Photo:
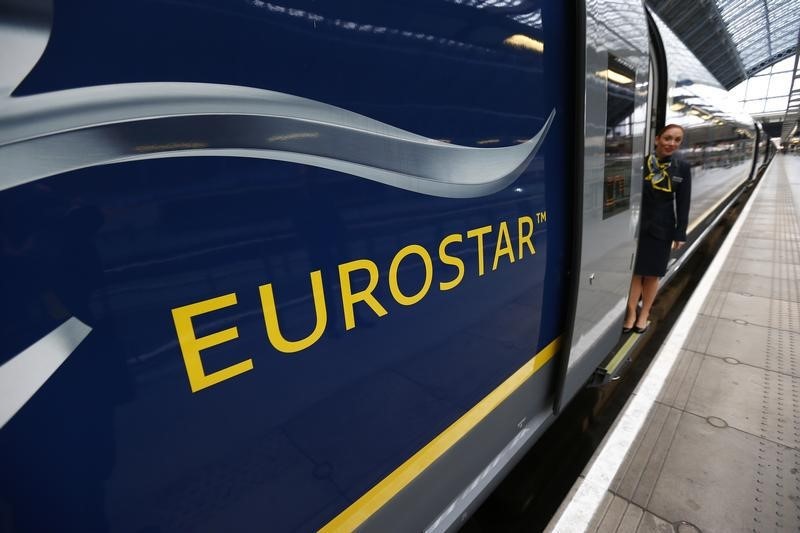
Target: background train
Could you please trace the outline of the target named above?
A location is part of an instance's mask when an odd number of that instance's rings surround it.
[[[578,2],[463,0],[416,1],[198,0],[3,2],[0,48],[7,51],[0,69],[0,276],[3,290],[0,362],[0,529],[14,531],[158,531],[442,530],[455,528],[558,415],[618,341],[636,243],[642,162],[657,125],[672,121],[686,127],[683,155],[693,167],[690,239],[694,241],[768,157],[769,142],[670,30],[638,1]]]

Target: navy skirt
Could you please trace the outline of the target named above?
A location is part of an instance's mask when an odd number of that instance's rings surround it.
[[[640,232],[638,243],[638,249],[634,269],[634,274],[645,276],[653,276],[662,277],[666,274],[667,266],[670,254],[672,241],[659,239],[652,236],[644,232]]]

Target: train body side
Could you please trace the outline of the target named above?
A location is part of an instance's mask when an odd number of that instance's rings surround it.
[[[359,526],[379,530],[424,528],[520,434],[528,438],[551,420],[554,367],[564,323],[568,252],[572,124],[572,22],[560,2],[525,2],[522,9],[483,9],[451,2],[339,2],[328,7],[312,2],[54,2],[44,50],[2,102],[7,119],[0,118],[3,313],[0,381],[14,386],[15,405],[5,395],[0,441],[0,521],[21,530],[146,531],[293,530]],[[31,380],[13,370],[36,357],[50,358],[50,371]],[[487,172],[505,164],[500,176]]]

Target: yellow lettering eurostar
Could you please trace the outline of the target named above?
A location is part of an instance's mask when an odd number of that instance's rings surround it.
[[[536,254],[535,249],[531,240],[534,229],[534,223],[532,218],[528,216],[523,216],[518,219],[518,232],[519,236],[518,247],[518,259],[522,259],[523,255],[523,243],[527,245],[531,254]],[[523,226],[528,224],[528,231],[523,234]]]
[[[491,225],[470,230],[466,233],[468,238],[477,238],[478,269],[478,276],[484,276],[484,263],[483,236],[492,231]]]
[[[398,303],[408,306],[416,304],[426,295],[430,288],[433,277],[433,266],[431,257],[425,248],[419,245],[408,245],[397,252],[391,263],[389,273],[389,283],[391,294]],[[407,296],[400,290],[398,282],[398,272],[399,266],[403,259],[412,254],[416,254],[422,259],[425,270],[425,278],[422,286],[418,292],[411,296]]]
[[[454,242],[462,242],[462,234],[451,234],[446,237],[440,242],[439,249],[439,258],[444,264],[456,267],[457,271],[457,275],[453,280],[446,282],[440,282],[439,286],[441,291],[446,291],[455,288],[462,280],[464,276],[464,263],[460,258],[447,254],[446,249],[448,245]]]
[[[510,237],[507,223],[504,220],[500,225],[498,233],[498,238],[496,244],[496,248],[493,262],[492,271],[496,270],[501,256],[507,256],[511,264],[515,261],[513,252],[513,248]]]
[[[341,288],[342,303],[346,330],[354,329],[355,325],[355,320],[353,307],[355,303],[363,301],[379,316],[387,315],[387,311],[371,293],[377,285],[379,277],[378,266],[373,262],[366,259],[361,259],[338,265]],[[351,287],[350,274],[357,270],[366,270],[369,275],[369,281],[366,289],[353,293]]]
[[[237,298],[235,292],[225,295],[180,307],[171,310],[191,389],[193,393],[253,369],[252,359],[246,360],[218,371],[206,374],[202,362],[200,351],[238,338],[238,331],[235,326],[203,337],[196,337],[191,318],[237,304]]]
[[[323,287],[321,271],[317,270],[310,273],[311,284],[316,317],[316,324],[311,334],[303,339],[296,341],[289,341],[281,333],[277,315],[277,308],[271,284],[261,285],[259,290],[268,338],[273,346],[278,350],[285,353],[295,353],[311,346],[320,339],[327,325],[327,312]]]

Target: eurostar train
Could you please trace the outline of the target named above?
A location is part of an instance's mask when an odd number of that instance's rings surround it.
[[[768,156],[763,134],[673,33],[638,0],[575,2],[527,0],[341,0],[333,3],[310,0],[0,0],[0,306],[0,530],[9,531],[217,532],[222,531],[434,531],[455,529],[550,424],[617,344],[636,245],[643,160],[656,127],[669,121],[687,128],[682,155],[693,167],[690,239],[696,241]]]

